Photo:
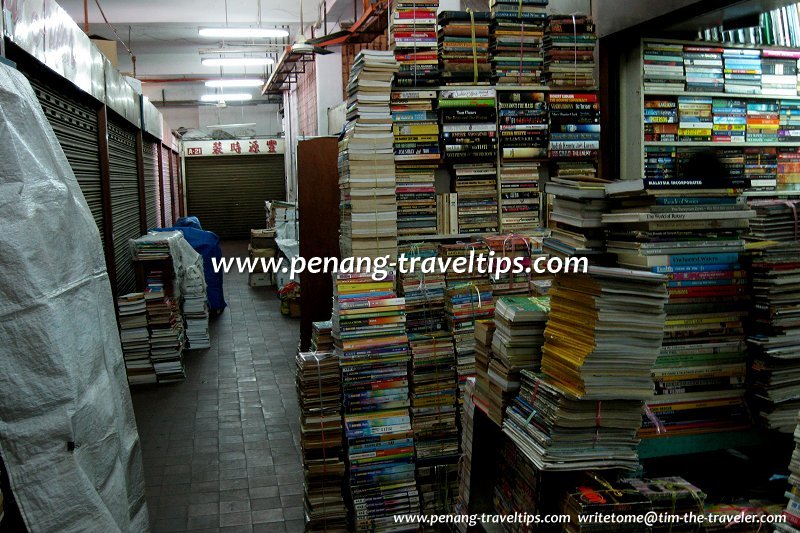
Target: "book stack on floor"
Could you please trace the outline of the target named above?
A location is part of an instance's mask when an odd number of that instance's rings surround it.
[[[452,508],[453,501],[447,501],[455,494],[450,488],[456,477],[455,464],[458,458],[459,444],[457,421],[457,392],[454,348],[449,333],[442,331],[427,333],[409,333],[409,342],[412,356],[411,367],[411,409],[417,465],[417,477],[420,484],[423,513],[442,512]]]
[[[251,260],[258,262],[258,267],[260,267],[260,258],[264,257],[266,261],[276,256],[278,251],[275,239],[276,230],[272,228],[267,229],[250,229],[250,243],[248,247],[248,255]],[[267,287],[276,285],[276,277],[274,272],[265,272],[258,268],[259,271],[255,271],[249,274],[248,283],[250,287]]]
[[[496,482],[492,493],[495,512],[502,515],[514,515],[514,513],[528,513],[532,515],[543,512],[540,503],[544,492],[540,485],[541,473],[510,439],[503,439],[502,447],[498,454]]]
[[[543,65],[542,44],[547,17],[546,12],[547,0],[493,0],[490,4],[491,13],[493,22],[490,47],[493,75],[497,84],[539,85],[542,81],[542,69]]]
[[[644,141],[674,142],[678,140],[678,111],[677,104],[674,98],[654,97],[646,97],[644,103]]]
[[[725,84],[723,69],[723,48],[715,46],[707,46],[685,45],[683,49],[683,58],[686,80],[686,90],[704,92],[723,92]]]
[[[749,94],[761,94],[761,77],[762,73],[761,54],[760,50],[755,49],[725,48],[723,52],[724,70],[724,89],[726,93]]]
[[[439,143],[439,127],[434,106],[437,92],[425,90],[396,90],[391,93],[391,111],[393,123],[395,169],[396,177],[397,221],[398,235],[420,235],[435,234],[437,230],[435,171],[440,160]]]
[[[760,423],[768,428],[787,433],[793,432],[796,424],[796,416],[800,408],[800,241],[790,241],[781,243],[769,241],[757,247],[752,260],[752,291],[753,307],[750,313],[751,329],[748,341],[751,348],[749,391],[752,406]]]
[[[459,84],[488,84],[491,78],[492,72],[489,52],[490,22],[490,12],[441,11],[438,15],[439,32],[438,39],[438,48],[441,71],[441,79],[443,83],[448,85]]]
[[[444,298],[445,278],[443,272],[422,272],[422,265],[435,261],[438,255],[438,245],[433,243],[418,243],[401,245],[398,250],[399,257],[406,256],[411,262],[418,258],[422,261],[417,263],[413,272],[400,273],[398,277],[398,294],[405,299],[406,323],[406,332],[411,333],[428,333],[444,330]]]
[[[301,439],[304,479],[306,531],[347,531],[347,511],[342,491],[345,481],[345,465],[343,461],[343,431],[341,413],[341,378],[338,357],[330,352],[313,352],[309,353],[298,353],[296,357],[296,388],[301,411],[300,417]]]
[[[331,333],[331,320],[327,321],[322,321],[312,322],[311,350],[315,352],[326,352],[334,350],[333,339]]]
[[[437,34],[436,25],[439,0],[393,0],[391,4],[391,14],[389,30],[390,40],[389,44],[399,65],[399,70],[395,78],[395,86],[406,87],[417,87],[437,84],[439,75]]]
[[[653,90],[683,92],[686,78],[684,69],[683,46],[679,44],[672,44],[645,42],[643,53],[644,73],[643,82],[645,90]]]
[[[698,515],[703,513],[706,496],[699,488],[679,476],[666,477],[649,479],[627,479],[623,480],[630,485],[650,502],[653,511],[662,516],[667,515],[682,516],[688,513]],[[674,524],[664,523],[654,524],[653,533],[662,533],[695,532],[699,531],[699,524],[682,524],[680,528]]]
[[[788,479],[789,487],[785,494],[788,499],[787,507],[782,513],[786,518],[787,523],[783,524],[776,524],[776,531],[790,533],[796,533],[800,527],[800,417],[796,417],[795,421],[796,425],[793,434],[795,446],[788,468],[790,472]]]
[[[747,427],[748,422],[743,403],[746,356],[743,323],[746,314],[747,278],[740,262],[740,253],[744,247],[742,237],[753,214],[737,197],[743,180],[735,181],[725,177],[711,176],[715,171],[698,159],[694,169],[686,168],[686,178],[673,182],[666,180],[632,180],[609,185],[608,190],[613,203],[610,213],[602,216],[609,229],[608,252],[616,254],[620,266],[667,274],[670,299],[666,309],[668,314],[661,354],[653,368],[657,394],[647,403],[670,434],[702,433]],[[645,418],[641,435],[655,437],[661,430],[652,420]],[[691,178],[700,173],[707,177]]]
[[[539,162],[548,156],[548,125],[549,119],[544,92],[508,92],[504,91],[498,94],[501,165],[500,169],[501,205],[501,224],[504,232],[513,232],[529,230],[540,225],[539,212],[540,204],[539,181]]]
[[[540,470],[577,470],[593,468],[637,468],[638,460],[636,450],[644,400],[652,397],[653,387],[650,369],[659,353],[665,320],[664,305],[667,301],[666,278],[658,274],[611,268],[589,267],[589,274],[561,274],[556,276],[550,292],[550,310],[542,353],[542,375],[523,370],[520,393],[507,410],[503,430]]]
[[[185,324],[187,344],[186,348],[191,350],[206,349],[211,347],[208,321],[209,317],[207,302],[207,295],[205,279],[203,275],[202,259],[198,255],[198,263],[191,269],[184,269],[181,279],[181,309]]]
[[[679,119],[678,140],[682,142],[690,141],[703,142],[710,142],[712,139],[713,121],[712,113],[713,107],[712,98],[708,97],[690,96],[680,96],[678,99],[678,113]]]
[[[157,379],[150,357],[150,338],[148,328],[145,298],[144,293],[129,293],[118,298],[117,305],[119,312],[120,336],[123,355],[129,384],[134,385],[156,383]]]
[[[458,233],[490,233],[499,231],[499,222],[497,212],[497,172],[496,163],[497,149],[495,97],[494,89],[451,90],[441,91],[438,103],[443,135],[445,161],[451,167],[458,201]]]
[[[393,514],[419,512],[419,498],[415,480],[413,432],[409,415],[408,339],[405,330],[404,299],[396,297],[394,290],[395,279],[393,273],[383,281],[375,281],[370,274],[337,274],[334,281],[334,304],[332,320],[332,334],[342,373],[343,416],[347,446],[347,471],[353,514],[353,531],[383,530],[394,526]]]
[[[397,215],[392,125],[390,110],[391,81],[398,65],[390,51],[361,50],[356,56],[347,87],[347,123],[339,142],[339,181],[341,193],[340,210],[341,214],[340,247],[342,257],[356,256],[363,257],[395,256],[397,248]]]
[[[488,372],[490,362],[493,358],[491,345],[495,329],[495,321],[491,318],[476,320],[474,329],[475,345],[476,390],[474,402],[484,412],[488,413],[488,385],[489,381]]]
[[[538,372],[541,365],[541,350],[544,343],[543,335],[549,309],[549,299],[545,297],[512,297],[504,296],[497,300],[494,319],[495,329],[492,339],[491,352],[492,356],[485,376],[478,373],[477,394],[484,401],[486,413],[492,421],[501,427],[507,406],[517,394],[520,386],[520,372],[525,369]]]
[[[765,95],[788,96],[797,96],[797,78],[798,74],[797,59],[800,55],[793,51],[773,50],[762,50],[761,55],[761,94]],[[792,57],[786,57],[786,52],[788,52]]]
[[[783,191],[789,191],[800,190],[800,148],[794,147],[778,147],[776,155],[776,189]]]
[[[567,533],[634,531],[651,531],[650,527],[627,528],[614,523],[609,518],[624,516],[641,520],[651,513],[652,507],[651,502],[627,481],[617,481],[612,477],[593,472],[585,472],[577,481],[576,485],[567,490],[561,505],[561,512],[570,518],[569,525],[562,530]],[[585,519],[592,517],[596,520],[596,525]]]
[[[748,101],[747,106],[747,113],[746,136],[747,142],[752,142],[756,143],[765,142],[777,142],[779,139],[778,132],[780,128],[780,105],[774,101]]]
[[[473,400],[475,392],[476,381],[474,377],[466,380],[463,393],[463,404],[461,412],[462,452],[458,468],[458,493],[454,511],[458,514],[469,514],[469,507],[471,487],[472,449],[474,438],[474,427],[475,405]],[[463,533],[467,533],[467,523],[456,524],[458,530]]]
[[[445,307],[447,329],[452,334],[457,360],[457,371],[460,394],[459,401],[463,402],[463,388],[467,378],[475,376],[475,322],[483,318],[492,318],[494,311],[494,305],[488,273],[481,274],[476,267],[470,272],[468,268],[461,274],[454,272],[452,268],[446,272]],[[450,258],[453,262],[463,258],[468,260],[482,254],[488,258],[488,247],[482,243],[468,243],[464,244],[442,245],[439,254],[444,258]]]
[[[544,78],[545,84],[553,88],[565,87],[576,88],[589,88],[595,86],[594,73],[594,51],[596,43],[595,27],[591,16],[579,15],[551,15],[548,19],[543,43],[544,57]]]
[[[158,296],[147,300],[148,325],[150,330],[151,358],[159,383],[164,383],[181,381],[186,378],[183,357],[183,352],[185,345],[185,333],[177,302],[171,297]]]

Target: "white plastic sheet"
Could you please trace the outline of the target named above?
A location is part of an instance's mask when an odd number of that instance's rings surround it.
[[[27,527],[32,531],[146,531],[148,527],[140,444],[135,424],[116,323],[112,297],[98,230],[73,174],[27,80],[15,70],[0,64],[0,261],[0,451]]]

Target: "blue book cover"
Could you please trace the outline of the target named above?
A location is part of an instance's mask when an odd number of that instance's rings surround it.
[[[676,266],[677,265],[667,266],[656,266],[651,268],[652,272],[661,274],[678,273],[683,273],[706,272],[733,270],[740,269],[741,265],[737,262],[732,263],[722,264],[704,264]]]

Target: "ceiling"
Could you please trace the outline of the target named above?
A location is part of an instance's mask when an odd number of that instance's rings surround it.
[[[294,37],[300,25],[300,0],[294,0],[194,0],[99,0],[103,12],[136,58],[135,76],[143,81],[143,93],[155,102],[172,101],[188,102],[197,100],[201,94],[209,92],[202,83],[202,79],[241,75],[267,77],[268,67],[236,67],[223,70],[202,65],[200,50],[215,50],[225,47],[230,50],[251,50],[258,55],[269,54],[277,58],[289,41],[282,39],[247,41],[224,41],[220,39],[199,37],[199,27],[222,27],[226,25],[226,4],[228,26],[258,26],[260,5],[260,25],[265,28],[280,27],[288,29]],[[104,22],[95,0],[88,0],[88,33],[116,41],[114,30]],[[80,27],[84,27],[84,0],[58,0],[59,4],[68,12]],[[303,4],[303,18],[305,26],[318,20],[318,0],[305,0]],[[118,44],[119,69],[124,73],[133,73],[134,67],[130,56],[122,44]],[[259,93],[258,89],[246,89],[257,101]]]

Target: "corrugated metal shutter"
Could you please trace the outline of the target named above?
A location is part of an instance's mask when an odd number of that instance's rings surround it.
[[[108,128],[109,163],[113,236],[113,247],[116,266],[116,278],[118,295],[124,294],[135,290],[135,276],[129,246],[129,239],[140,236],[139,202],[138,178],[135,133],[109,118]]]
[[[48,88],[35,78],[29,80],[38,98],[44,112],[74,173],[100,232],[101,241],[103,238],[103,219],[100,162],[99,157],[98,122],[97,110],[77,100]]]
[[[285,172],[283,155],[249,155],[243,156],[185,158],[188,215],[198,217],[204,229],[217,233],[221,238],[234,239],[248,239],[250,229],[265,227],[264,200],[285,200]]]
[[[165,222],[164,227],[171,227],[174,222],[172,204],[173,204],[170,185],[172,160],[171,155],[171,151],[166,147],[162,146],[162,204],[164,208],[164,216]]]
[[[182,216],[183,216],[183,182],[181,172],[180,158],[178,154],[174,152],[171,152],[171,157],[173,168],[173,180],[174,188],[173,201],[174,199],[173,208],[174,216],[176,220]]]
[[[159,145],[144,138],[143,147],[143,156],[146,211],[147,229],[160,227],[160,215],[158,206],[159,200],[157,195],[157,191],[159,183],[158,164],[158,157],[157,150]]]

